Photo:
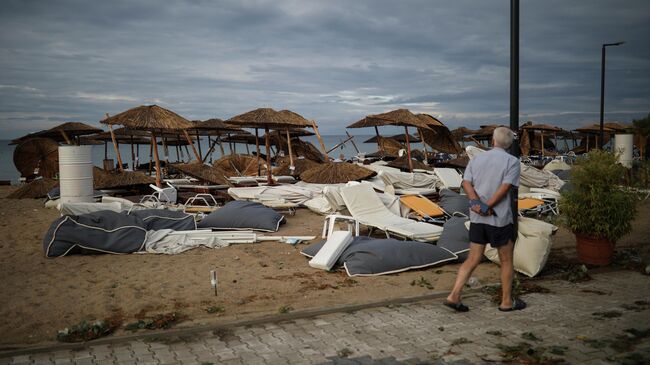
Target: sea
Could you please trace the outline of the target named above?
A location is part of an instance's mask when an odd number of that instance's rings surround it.
[[[0,140],[0,180],[8,180],[15,184],[19,182],[20,174],[14,166],[13,158],[15,145],[9,145],[10,140]],[[354,135],[354,142],[361,153],[369,153],[377,151],[377,143],[362,143],[374,135]],[[358,154],[350,140],[329,153],[330,157],[337,158],[341,155],[348,159]],[[323,141],[328,150],[348,139],[348,135],[322,135]],[[102,167],[105,150],[105,144],[92,146],[92,157],[94,165]],[[119,148],[123,163],[128,163],[131,167],[131,148],[129,144],[120,144]],[[140,145],[139,150],[139,163],[147,163],[149,159],[149,145]],[[310,142],[320,150],[320,144],[315,136],[307,136],[300,139]],[[107,158],[117,161],[112,144],[108,142],[107,151]],[[233,150],[237,153],[247,153],[246,144],[235,144]],[[207,137],[202,137],[201,142],[201,149],[204,155],[209,149]],[[169,161],[177,161],[175,147],[169,145]],[[215,160],[221,157],[220,149],[216,147],[211,157]],[[161,160],[165,160],[165,155],[162,146],[159,146],[159,155]],[[422,149],[422,143],[411,143],[412,149]],[[230,146],[224,142],[224,151],[227,155],[231,153]],[[183,147],[180,159],[187,161],[187,154]],[[255,145],[249,145],[248,150],[252,153],[255,149]],[[192,154],[191,148],[187,149]]]

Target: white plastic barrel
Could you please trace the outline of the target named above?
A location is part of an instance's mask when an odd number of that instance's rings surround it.
[[[624,166],[628,168],[632,168],[633,154],[633,134],[615,134],[614,152],[619,154],[618,161]]]
[[[92,146],[89,145],[85,146],[59,146],[59,175],[61,203],[93,202],[93,168],[91,152],[92,152]]]

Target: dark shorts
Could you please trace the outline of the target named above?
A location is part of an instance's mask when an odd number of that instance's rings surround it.
[[[514,225],[510,224],[503,227],[496,227],[491,225],[478,223],[470,223],[469,236],[471,243],[482,244],[484,245],[489,243],[493,247],[498,247],[506,245],[514,236]]]

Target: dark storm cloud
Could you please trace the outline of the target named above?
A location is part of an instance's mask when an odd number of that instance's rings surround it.
[[[95,123],[107,112],[113,114],[143,103],[158,103],[191,119],[224,118],[261,106],[291,109],[319,121],[323,133],[341,133],[342,127],[370,113],[381,112],[400,107],[436,115],[451,126],[508,121],[509,54],[509,1],[198,1],[9,1],[3,2],[0,17],[0,127],[8,138],[65,121],[84,121]],[[521,118],[573,127],[598,119],[600,44],[625,39],[627,45],[608,49],[606,118],[627,121],[650,111],[650,50],[648,44],[650,4],[646,1],[613,1],[568,2],[558,1],[521,1]]]

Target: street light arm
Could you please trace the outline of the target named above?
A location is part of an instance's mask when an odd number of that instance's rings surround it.
[[[612,46],[619,46],[627,42],[623,41],[620,41],[620,42],[611,43],[603,44],[603,47]]]

